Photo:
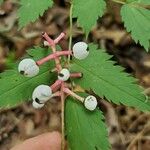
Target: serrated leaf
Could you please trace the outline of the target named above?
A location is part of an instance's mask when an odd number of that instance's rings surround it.
[[[85,0],[73,0],[73,16],[78,18],[78,22],[79,24],[83,29],[86,33],[87,35],[90,32],[91,28],[95,25],[98,18],[98,17],[102,17],[102,16],[104,13],[105,7],[106,9],[106,4],[104,0],[87,0],[89,1]]]
[[[105,96],[107,100],[109,100],[115,103],[116,104],[120,104],[120,103],[128,106],[135,107],[142,111],[150,111],[150,102],[146,100],[145,95],[142,94],[142,90],[139,86],[135,84],[136,80],[128,74],[124,72],[123,73],[123,68],[119,66],[114,66],[115,62],[110,60],[111,57],[102,50],[97,50],[97,46],[93,44],[89,45],[90,52],[89,56],[84,60],[78,61],[80,60],[74,60],[74,62],[71,66],[72,71],[78,71],[83,73],[83,78],[81,79],[76,79],[76,83],[80,85],[84,88],[89,90],[90,89],[91,89],[97,94],[101,97]]]
[[[150,10],[140,7],[135,7],[129,4],[124,4],[121,9],[121,13],[122,19],[126,28],[128,32],[131,32],[131,35],[133,39],[134,39],[137,44],[138,40],[140,44],[148,51],[148,50],[150,47],[150,31],[149,33],[150,27]]]
[[[101,111],[97,109],[96,111],[92,112],[89,111],[85,109],[82,105],[82,104],[75,102],[77,101],[70,97],[66,99],[65,116],[65,123],[67,139],[69,143],[69,146],[71,150],[108,150],[110,149],[110,145],[108,141],[108,136],[107,129],[103,121],[104,121],[104,117]]]
[[[21,28],[25,26],[26,25],[31,22],[35,22],[36,19],[38,19],[38,17],[43,15],[44,11],[48,9],[48,7],[52,7],[53,3],[53,1],[51,0],[20,0],[21,7],[20,8],[18,12],[19,20],[19,27]]]
[[[35,87],[41,84],[45,84],[49,85],[53,80],[53,74],[49,72],[51,71],[49,70],[53,68],[53,63],[46,63],[46,64],[40,67],[40,73],[36,76],[32,78],[28,78],[23,76],[19,74],[16,68],[13,69],[15,70],[8,70],[3,73],[0,74],[0,107],[2,108],[15,106],[19,104],[25,100],[27,100],[31,99],[31,96],[33,91]],[[41,48],[37,47],[39,48],[29,50],[28,52],[33,59],[36,60],[39,58],[42,58],[43,56],[47,56],[48,52],[49,53],[46,49]]]

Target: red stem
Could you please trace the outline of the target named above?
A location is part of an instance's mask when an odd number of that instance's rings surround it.
[[[54,46],[55,45],[54,41],[50,38],[46,32],[41,35],[46,39],[46,40],[49,44],[50,46]]]
[[[65,33],[62,32],[54,41],[55,44],[58,44],[61,39],[64,38],[65,34]]]
[[[53,84],[51,86],[52,91],[55,91],[59,89],[62,83],[62,81],[60,80],[58,80]]]
[[[52,97],[60,97],[61,96],[61,92],[59,91],[55,92],[57,93],[52,94]]]
[[[42,58],[43,59],[36,61],[38,62],[36,62],[38,66],[39,64],[39,66],[48,61],[52,59],[56,59],[56,57],[64,56],[67,55],[71,55],[71,52],[69,51],[59,51],[57,52],[56,52],[47,56],[48,57]]]
[[[81,73],[72,73],[71,72],[70,77],[75,78],[80,78],[84,75]]]
[[[78,95],[72,91],[68,88],[63,88],[63,91],[67,94],[77,99],[82,102],[84,102],[84,98]]]
[[[53,53],[57,52],[56,51],[56,44],[55,46],[54,40],[53,40],[49,37],[47,33],[44,33],[42,36],[45,38],[50,45]],[[60,65],[60,61],[58,57],[55,58],[56,69],[57,67],[57,72],[60,72],[62,68],[61,63]]]

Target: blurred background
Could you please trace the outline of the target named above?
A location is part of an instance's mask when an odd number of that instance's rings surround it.
[[[19,7],[18,0],[5,0],[0,6],[0,72],[3,72],[7,68],[11,68],[12,63],[21,57],[26,53],[26,50],[35,46],[43,46],[43,40],[41,36],[42,31],[46,31],[51,37],[56,37],[59,33],[63,31],[67,33],[66,39],[61,41],[61,45],[64,49],[68,47],[69,25],[69,3],[64,0],[55,0],[55,6],[44,13],[44,16],[40,17],[36,22],[27,26],[21,30],[18,30],[18,20],[17,11]],[[107,0],[108,6],[104,16],[98,20],[97,26],[93,28],[87,41],[97,43],[101,48],[106,49],[109,54],[113,55],[113,59],[121,66],[125,67],[125,71],[131,74],[138,79],[138,84],[144,87],[145,93],[150,94],[150,55],[139,45],[134,42],[126,31],[121,20],[120,13],[120,5]],[[13,146],[23,141],[28,138],[32,137],[45,132],[56,130],[60,131],[61,126],[60,117],[61,110],[59,101],[55,101],[40,110],[33,109],[30,102],[25,103],[17,107],[8,110],[0,111],[0,150],[8,150]],[[122,106],[118,106],[105,102],[101,103],[101,109],[102,109],[106,118],[106,122],[108,127],[110,143],[112,144],[112,150],[150,150],[150,113],[142,113],[132,108]],[[73,35],[73,43],[85,39],[84,34],[77,24],[74,18]]]

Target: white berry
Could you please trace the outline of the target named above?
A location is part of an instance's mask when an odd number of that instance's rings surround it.
[[[32,59],[26,58],[28,59],[24,59],[19,63],[18,70],[20,73],[27,77],[31,77],[36,76],[39,72],[39,67],[33,59]]]
[[[43,107],[44,105],[45,104],[36,103],[38,102],[34,101],[33,100],[32,105],[35,109],[39,109]]]
[[[58,75],[58,79],[63,81],[67,81],[70,77],[70,73],[68,69],[64,68],[65,69],[62,69]]]
[[[97,106],[97,100],[94,96],[90,95],[89,96],[85,98],[84,104],[85,108],[86,108],[91,111],[95,110]]]
[[[51,88],[47,85],[39,85],[39,86],[35,88],[32,95],[32,99],[40,104],[43,103],[44,103],[50,99],[52,95],[52,92]]]
[[[78,43],[74,44],[73,49],[73,56],[78,59],[80,60],[84,59],[89,55],[89,51],[87,50],[88,46],[85,42],[76,42]]]

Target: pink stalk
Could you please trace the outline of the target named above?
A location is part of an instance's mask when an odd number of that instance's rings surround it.
[[[61,92],[59,91],[54,93],[53,92],[52,97],[60,97],[61,96]]]
[[[40,65],[51,59],[55,59],[55,61],[56,67],[58,72],[60,72],[62,68],[60,62],[59,58],[58,57],[62,55],[65,55],[63,56],[67,55],[71,55],[73,53],[70,51],[64,51],[56,52],[56,49],[55,44],[57,44],[65,35],[65,33],[61,33],[55,40],[53,40],[49,37],[47,33],[45,33],[41,36],[43,36],[49,44],[49,46],[51,46],[53,53],[56,53],[52,55],[55,55],[55,57],[53,57],[50,55],[37,62],[38,65]]]
[[[46,56],[48,57],[43,58],[40,60],[36,61],[36,64],[39,66],[43,64],[48,61],[56,58],[55,54],[51,54],[51,55]]]
[[[57,52],[56,52],[47,56],[48,57],[42,58],[43,59],[36,61],[38,62],[36,62],[38,66],[39,64],[39,66],[48,61],[54,59],[56,59],[56,57],[65,56],[65,55],[69,55],[72,53],[69,51],[59,51]]]
[[[56,51],[56,47],[54,41],[55,40],[53,40],[49,37],[47,33],[44,33],[43,36],[47,41],[51,47],[53,53],[57,52]],[[56,69],[57,67],[57,72],[60,72],[62,68],[61,63],[60,65],[60,61],[58,57],[55,58]]]
[[[57,56],[55,59],[55,62],[58,74],[62,69],[62,67],[60,63],[60,60]],[[55,48],[54,47],[54,49],[55,49]]]
[[[52,91],[55,91],[60,88],[62,81],[60,80],[58,80],[53,84],[51,86]]]
[[[62,32],[54,41],[55,44],[59,43],[59,42],[63,37],[64,39],[65,33]]]
[[[68,88],[64,88],[63,91],[67,94],[77,99],[83,103],[84,102],[84,98],[78,95],[69,89]]]
[[[80,78],[84,75],[81,73],[72,73],[71,72],[70,77],[75,78]]]
[[[46,40],[49,44],[50,46],[54,46],[55,45],[54,41],[50,38],[46,32],[41,35],[46,39]]]
[[[68,50],[62,50],[64,51],[59,51],[55,54],[57,54],[57,56],[60,56],[65,55],[63,56],[68,55],[72,55],[72,52]]]

